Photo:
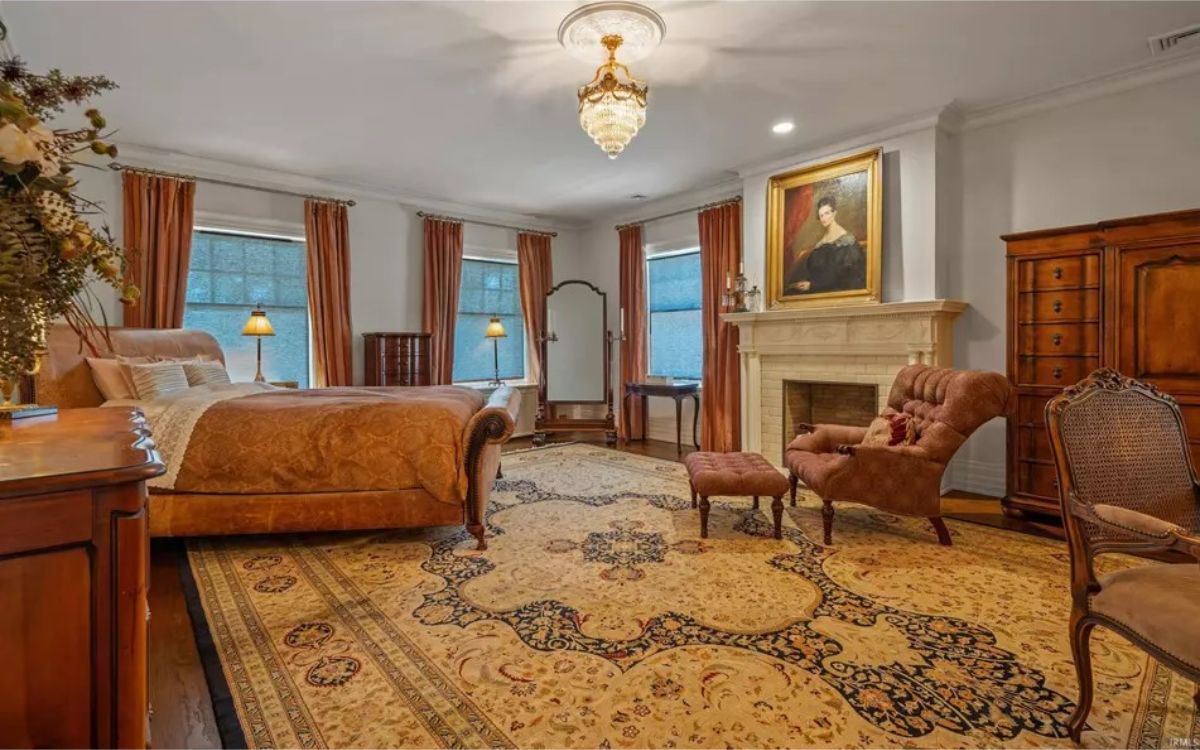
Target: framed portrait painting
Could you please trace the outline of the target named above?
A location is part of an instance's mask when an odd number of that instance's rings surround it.
[[[882,187],[882,150],[877,149],[771,177],[768,184],[767,209],[767,302],[770,307],[823,306],[879,302],[881,285]]]

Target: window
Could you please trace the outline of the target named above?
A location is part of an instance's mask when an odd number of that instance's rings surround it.
[[[240,333],[254,305],[261,304],[277,335],[263,339],[263,368],[265,377],[271,381],[295,381],[306,388],[309,381],[309,325],[306,268],[306,244],[302,241],[280,238],[201,230],[193,233],[184,321],[184,327],[206,331],[217,339],[225,353],[229,372],[233,381],[251,381],[256,371],[256,339]]]
[[[501,379],[520,380],[525,378],[525,333],[520,301],[517,264],[489,260],[463,259],[459,306],[456,324],[453,382],[489,381],[494,377],[493,340],[484,337],[489,320],[494,315],[500,317],[507,336],[499,340],[499,374]]]
[[[702,374],[701,267],[699,250],[695,249],[681,253],[649,258],[647,265],[650,358],[649,375],[686,380],[701,380]]]

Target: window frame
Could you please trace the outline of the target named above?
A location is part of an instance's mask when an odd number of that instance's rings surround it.
[[[647,376],[680,383],[701,383],[703,375],[704,348],[702,339],[700,352],[701,358],[701,371],[699,378],[684,378],[672,375],[661,375],[652,373],[653,360],[652,355],[653,315],[650,309],[650,263],[654,261],[693,254],[699,257],[701,251],[698,238],[694,238],[687,241],[679,241],[644,247],[645,258],[646,330],[647,360]],[[703,311],[703,289],[698,287],[698,311]]]
[[[524,347],[523,375],[518,379],[506,379],[504,384],[512,386],[528,385],[533,383],[529,378],[532,371],[532,353],[531,344],[524,321],[525,311],[520,299],[519,276],[520,272],[518,254],[513,250],[481,246],[464,246],[462,259],[464,263],[470,261],[511,265],[517,268],[518,280],[517,291],[522,320],[521,331]],[[491,377],[477,380],[452,380],[453,385],[478,388],[489,386]],[[459,310],[455,310],[456,337]],[[513,335],[512,331],[507,331],[509,338]]]
[[[195,211],[193,217],[192,236],[199,232],[203,232],[288,241],[303,244],[307,257],[307,240],[305,226],[300,223],[267,218],[252,217],[204,211]],[[308,334],[306,342],[307,381],[310,388],[314,386],[316,372],[313,354],[314,347],[312,317],[312,310],[306,301],[307,329]],[[190,257],[187,272],[190,273]],[[185,299],[185,312],[188,304]]]

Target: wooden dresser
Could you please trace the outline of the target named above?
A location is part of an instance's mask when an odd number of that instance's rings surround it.
[[[369,386],[423,386],[431,384],[430,367],[430,334],[416,333],[373,332],[363,334],[365,344],[364,349],[365,360],[364,364],[365,384]]]
[[[148,741],[147,642],[147,576],[149,552],[145,481],[165,471],[139,413],[129,408],[64,410],[55,416],[0,423],[0,664],[5,664],[5,677],[0,682],[0,747],[146,747]]]
[[[1029,512],[1060,516],[1057,481],[1044,422],[1044,406],[1049,398],[1101,366],[1111,367],[1130,377],[1151,382],[1180,401],[1195,459],[1200,464],[1200,314],[1196,313],[1200,287],[1200,210],[1101,222],[1097,224],[1006,235],[1008,261],[1008,376],[1018,388],[1018,405],[1008,427],[1008,494],[1004,501],[1005,512],[1014,515]]]

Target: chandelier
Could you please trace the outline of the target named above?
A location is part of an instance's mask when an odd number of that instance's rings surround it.
[[[569,50],[585,59],[594,59],[599,50],[604,54],[603,61],[591,81],[578,90],[580,124],[586,133],[613,159],[620,154],[644,125],[646,120],[648,85],[631,74],[627,66],[617,60],[617,49],[624,47],[623,54],[627,60],[644,58],[660,43],[664,32],[663,20],[652,10],[632,2],[601,2],[582,7],[568,15],[559,28],[559,42]]]

